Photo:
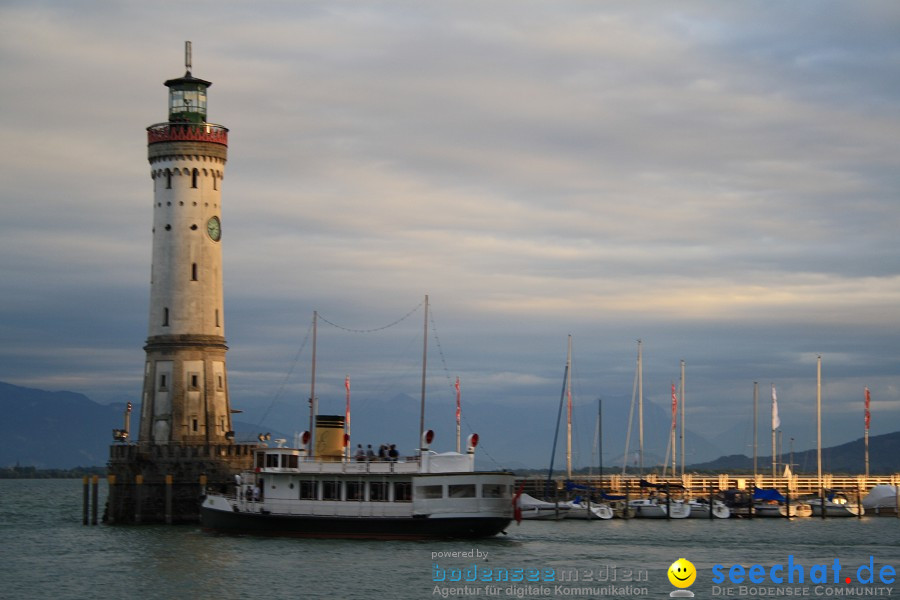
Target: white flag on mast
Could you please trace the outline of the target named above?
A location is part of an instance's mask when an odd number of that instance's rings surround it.
[[[775,385],[772,383],[772,431],[777,430],[780,426],[781,423],[778,412],[777,398]]]

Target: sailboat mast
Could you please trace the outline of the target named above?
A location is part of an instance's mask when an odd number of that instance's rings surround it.
[[[817,358],[817,479],[820,496],[822,488],[822,440],[821,417],[821,354]],[[824,515],[824,504],[822,508]]]
[[[685,469],[685,447],[684,443],[685,431],[685,361],[681,359],[681,383],[680,387],[681,415],[680,443],[681,459],[681,476],[684,477]]]
[[[425,430],[425,408],[426,386],[427,352],[427,342],[429,297],[426,293],[424,303],[423,348],[422,370],[421,387],[420,416],[419,443],[421,447],[423,437]]]
[[[566,368],[567,375],[566,380],[567,414],[567,442],[566,459],[567,477],[571,480],[572,474],[572,405],[571,382],[571,369],[572,347],[572,335],[569,333],[568,342]]]
[[[643,387],[642,364],[642,342],[639,338],[638,343],[638,380],[639,400],[638,404],[639,414],[639,472],[641,477],[643,477],[643,452],[644,446],[643,423]]]
[[[315,439],[315,421],[317,413],[317,402],[315,392],[316,362],[317,326],[317,311],[314,310],[313,323],[311,372],[310,385],[310,393],[309,445],[307,450],[310,457],[314,457]]]
[[[753,468],[754,480],[756,479],[757,473],[758,436],[757,432],[758,420],[757,416],[758,398],[758,382],[754,382],[753,401]]]

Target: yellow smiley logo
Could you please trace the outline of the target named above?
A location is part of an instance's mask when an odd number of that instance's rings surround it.
[[[697,572],[693,564],[685,558],[680,558],[668,568],[668,577],[671,584],[678,588],[686,588],[691,586],[695,581]]]

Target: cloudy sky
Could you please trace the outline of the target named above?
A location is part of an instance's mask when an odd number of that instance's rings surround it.
[[[898,354],[900,350],[900,5],[894,2],[531,2],[527,1],[79,3],[6,1],[0,5],[0,182],[0,381],[42,389],[78,391],[102,403],[139,398],[149,294],[152,193],[144,127],[166,119],[166,80],[183,74],[183,41],[193,40],[193,75],[210,80],[209,120],[231,128],[223,202],[226,317],[231,404],[269,428],[301,429],[308,390],[312,312],[320,311],[318,391],[325,410],[340,411],[345,374],[353,379],[354,402],[376,406],[400,393],[418,397],[424,295],[430,295],[428,414],[452,425],[452,378],[461,377],[465,404],[492,406],[510,416],[505,425],[466,421],[486,439],[516,440],[518,418],[537,416],[551,435],[565,362],[567,334],[574,335],[574,385],[577,413],[594,415],[596,397],[627,405],[632,395],[638,338],[643,340],[645,398],[663,408],[685,359],[689,423],[708,436],[748,430],[754,381],[760,381],[762,407],[776,383],[784,435],[796,438],[797,449],[815,446],[816,356],[822,355],[827,446],[861,437],[863,386],[873,390],[873,435],[900,429]],[[748,452],[746,436],[737,435],[728,451]]]

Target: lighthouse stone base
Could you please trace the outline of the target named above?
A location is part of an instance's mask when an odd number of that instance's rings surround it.
[[[103,521],[109,524],[199,523],[200,506],[207,489],[230,490],[236,485],[234,475],[251,468],[254,444],[162,444],[111,445],[108,466],[109,493]]]

